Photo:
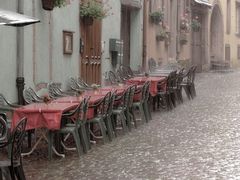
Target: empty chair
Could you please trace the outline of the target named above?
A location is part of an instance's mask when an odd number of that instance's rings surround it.
[[[0,145],[1,143],[2,142],[6,139],[8,130],[7,123],[3,118],[3,117],[0,116]]]
[[[117,76],[116,75],[113,71],[109,71],[108,74],[108,78],[111,84],[117,84],[119,81]]]
[[[4,143],[0,144],[0,148],[7,147],[5,146],[11,145],[11,150],[10,159],[0,161],[0,179],[2,179],[2,172],[3,170],[9,175],[12,180],[16,179],[16,177],[20,180],[25,180],[25,177],[22,165],[22,159],[21,154],[22,146],[25,134],[25,131],[27,120],[26,118],[22,118],[24,119],[20,120],[16,127],[14,128],[12,133],[10,137],[6,143]],[[9,177],[5,177],[8,178],[9,178]]]
[[[58,83],[52,82],[50,84],[49,82],[47,86],[49,93],[50,97],[54,98],[59,97],[61,97],[73,95],[75,94],[72,92],[66,92],[64,91],[60,88]]]
[[[179,85],[185,90],[186,96],[187,94],[188,99],[192,99],[196,96],[195,83],[194,84],[195,78],[195,72],[197,67],[196,66],[192,66],[187,72],[184,76],[183,79],[182,83]]]
[[[99,127],[101,134],[101,136],[99,136],[95,135],[93,131],[90,128],[89,130],[90,134],[95,138],[100,139],[98,138],[103,139],[103,143],[105,143],[107,140],[107,128],[105,122],[105,120],[107,117],[108,110],[111,103],[111,92],[110,92],[105,95],[105,96],[101,101],[96,104],[88,106],[90,107],[88,108],[94,108],[97,114],[96,115],[96,116],[91,119],[88,119],[87,122],[90,126],[90,124],[95,124]],[[90,135],[89,136],[90,138]]]
[[[63,134],[72,134],[75,141],[79,157],[81,154],[81,145],[82,143],[80,139],[80,135],[79,133],[80,127],[82,124],[82,122],[85,122],[87,117],[86,115],[88,108],[88,99],[84,98],[81,102],[75,109],[75,110],[65,113],[62,116],[62,121],[65,122],[66,122],[66,124],[62,126],[58,133]],[[62,141],[62,143],[63,147],[68,150],[69,148],[66,147]]]
[[[157,66],[157,62],[152,58],[151,57],[148,61],[148,63],[149,71],[152,72],[155,70]]]
[[[43,102],[43,99],[42,98],[38,96],[32,88],[25,88],[23,91],[23,95],[25,103],[27,104],[39,102]]]

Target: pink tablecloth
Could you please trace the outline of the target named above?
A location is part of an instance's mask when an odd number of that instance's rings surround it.
[[[166,83],[166,77],[153,77],[149,76],[151,77],[135,77],[128,80],[127,81],[128,84],[135,84],[139,85],[143,84],[147,81],[150,81],[150,92],[151,96],[156,96],[158,92],[158,85],[160,82],[164,82],[165,81]],[[165,82],[162,88],[163,88],[164,91],[166,88],[166,84]]]
[[[52,103],[48,104],[42,103],[34,103],[16,109],[13,114],[12,123],[12,129],[16,126],[18,122],[21,118],[26,117],[27,119],[27,124],[26,128],[27,130],[31,129],[40,128],[46,128],[52,130],[56,130],[60,128],[61,123],[61,119],[62,113],[75,108],[78,104],[79,103]]]

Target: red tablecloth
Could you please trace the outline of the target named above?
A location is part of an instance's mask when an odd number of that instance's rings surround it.
[[[163,82],[165,81],[166,83],[166,77],[153,77],[149,76],[151,77],[135,77],[127,80],[127,83],[130,84],[135,84],[139,85],[143,84],[147,81],[150,81],[150,92],[151,96],[156,96],[158,92],[158,83]],[[162,88],[165,90],[166,88],[166,84],[165,82]]]
[[[27,130],[31,129],[40,128],[46,128],[52,130],[56,130],[60,128],[61,123],[61,119],[62,113],[75,108],[78,104],[79,103],[52,103],[48,104],[42,103],[34,103],[16,109],[13,114],[12,123],[12,129],[16,126],[18,122],[21,118],[26,117],[27,119],[27,124],[26,128]]]

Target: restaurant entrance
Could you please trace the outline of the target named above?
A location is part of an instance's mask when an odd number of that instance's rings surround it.
[[[80,42],[81,46],[80,50],[81,58],[80,56],[81,68],[81,78],[86,82],[90,84],[94,83],[99,84],[101,83],[101,25],[101,21],[97,20],[93,20],[93,24],[88,24],[90,23],[85,20],[87,19],[81,19],[80,26],[80,31],[81,37]]]

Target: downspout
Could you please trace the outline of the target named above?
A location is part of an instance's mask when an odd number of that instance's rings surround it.
[[[21,105],[24,103],[23,96],[23,91],[25,83],[24,82],[24,31],[23,27],[17,27],[17,53],[16,57],[17,65],[17,72],[16,83],[18,95],[18,104],[22,104]],[[18,5],[17,9],[18,13],[23,14],[24,10],[24,1],[22,0],[18,0]]]
[[[180,4],[178,0],[177,2],[177,14],[176,29],[176,33],[177,31],[176,36],[176,61],[180,60],[179,59],[179,53],[180,55],[179,49],[180,51],[179,42],[179,35],[180,27],[179,26],[180,16],[179,12],[180,8]]]
[[[147,69],[146,64],[147,59],[146,61],[147,56],[146,58],[147,54],[147,16],[148,18],[147,13],[147,6],[146,8],[147,4],[147,0],[144,0],[143,3],[143,50],[142,54],[143,52],[142,56],[143,56],[142,60],[142,64],[143,68],[146,72]]]

